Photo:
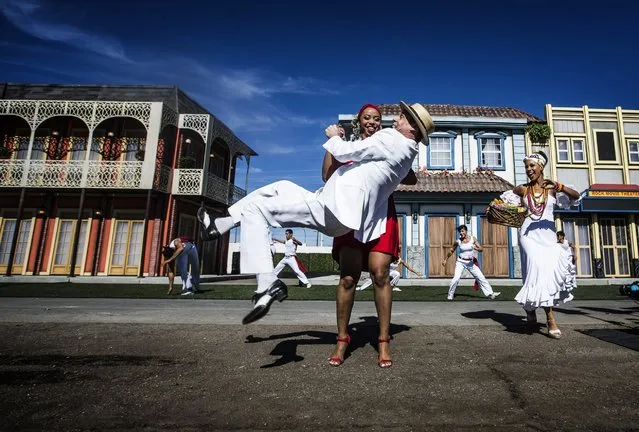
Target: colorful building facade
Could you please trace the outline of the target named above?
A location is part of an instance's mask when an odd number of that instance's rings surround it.
[[[196,238],[202,258],[202,273],[225,273],[228,237],[202,244],[197,235],[196,210],[203,203],[212,214],[224,215],[228,206],[247,193],[235,184],[237,159],[245,160],[247,180],[250,158],[257,154],[217,118],[176,87],[34,85],[0,84],[0,275],[108,275],[153,276],[162,274],[160,250],[178,235]]]
[[[550,143],[542,146],[528,144],[534,149],[541,148],[549,153],[551,163],[545,172],[565,184],[573,185],[583,196],[580,206],[570,211],[558,212],[557,226],[565,231],[567,238],[575,244],[577,253],[577,270],[580,277],[639,277],[638,223],[639,207],[639,110],[611,109],[595,109],[587,106],[570,108],[545,105],[546,119],[551,131]]]

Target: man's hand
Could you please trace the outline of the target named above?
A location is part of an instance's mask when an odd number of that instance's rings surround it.
[[[340,134],[340,128],[336,125],[330,125],[330,126],[326,128],[325,133],[328,138],[331,138],[337,136],[343,136],[341,135]],[[343,130],[342,128],[342,132],[343,134]]]

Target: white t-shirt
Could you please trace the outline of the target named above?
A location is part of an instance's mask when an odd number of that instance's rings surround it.
[[[474,238],[470,237],[470,241],[466,243],[462,242],[459,238],[457,241],[460,250],[459,254],[459,258],[466,261],[473,260],[474,256]]]
[[[285,247],[285,256],[295,256],[296,254],[296,250],[297,246],[293,241],[292,239],[289,239],[284,242]]]

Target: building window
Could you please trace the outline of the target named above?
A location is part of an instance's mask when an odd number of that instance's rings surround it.
[[[442,134],[436,133],[429,136],[429,142],[427,164],[428,169],[454,169],[454,139],[455,135],[451,133]]]
[[[575,257],[577,269],[577,275],[583,277],[592,277],[592,263],[591,254],[590,233],[589,229],[590,225],[589,220],[584,218],[568,218],[563,221],[563,228],[566,235],[566,239],[570,241],[575,247]]]
[[[27,260],[27,252],[29,248],[31,229],[31,219],[23,219],[20,223],[17,246],[15,252],[12,271],[21,273]],[[0,271],[6,272],[8,265],[8,261],[14,233],[16,228],[16,219],[4,219],[0,227]]]
[[[504,142],[507,134],[502,132],[493,133],[479,132],[475,134],[478,145],[478,152],[479,166],[499,170],[505,170],[505,144]]]
[[[629,161],[632,163],[639,163],[639,141],[630,141],[628,142],[629,152]]]
[[[617,162],[616,146],[615,141],[615,133],[612,131],[594,131],[597,155],[597,161],[606,163],[607,162]]]
[[[582,139],[572,139],[572,150],[573,162],[586,162],[585,155],[584,140]]]
[[[584,138],[559,138],[556,140],[557,144],[557,161],[560,163],[582,163],[586,162]]]
[[[558,157],[558,162],[570,162],[569,147],[569,140],[567,139],[558,139],[557,141]]]

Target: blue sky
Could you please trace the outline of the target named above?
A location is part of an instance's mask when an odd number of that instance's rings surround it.
[[[251,161],[249,190],[280,179],[290,179],[313,191],[321,185],[320,172],[324,128],[341,114],[355,112],[364,103],[395,103],[400,99],[412,102],[504,106],[514,106],[542,117],[544,105],[639,108],[639,57],[637,53],[639,2],[611,0],[589,6],[587,2],[513,0],[424,2],[286,1],[273,2],[131,1],[0,0],[0,81],[33,83],[178,85],[227,124],[260,155]],[[237,183],[244,186],[243,168]]]

